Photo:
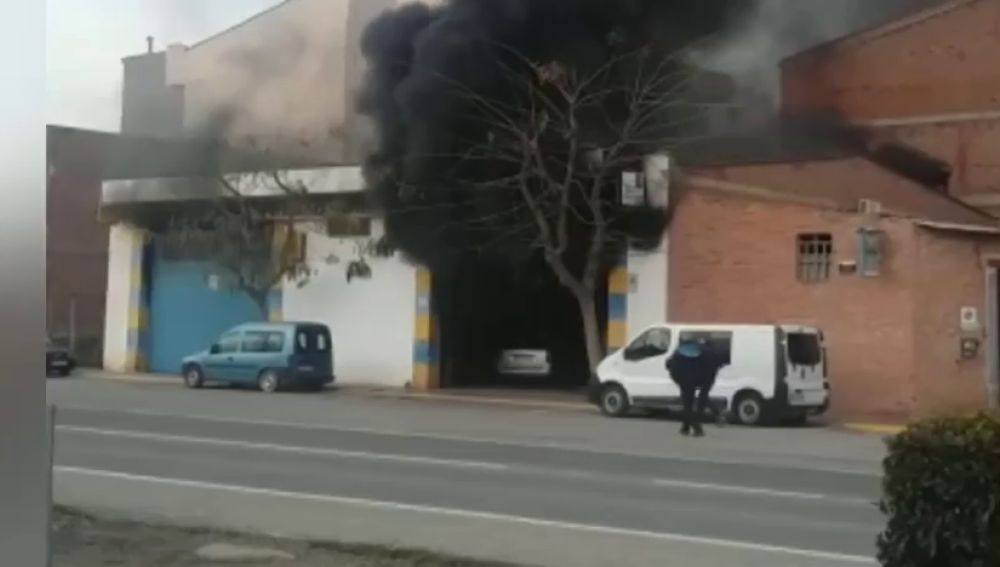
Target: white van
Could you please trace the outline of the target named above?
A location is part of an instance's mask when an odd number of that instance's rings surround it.
[[[828,407],[830,391],[823,334],[818,329],[786,325],[707,325],[664,323],[648,328],[629,341],[626,347],[610,355],[598,365],[596,382],[592,385],[591,400],[608,416],[623,416],[632,409],[677,409],[681,407],[679,390],[666,369],[666,362],[683,339],[706,338],[729,362],[721,369],[710,395],[713,406],[725,411],[740,424],[757,425],[787,419],[804,423],[810,415],[823,414]]]

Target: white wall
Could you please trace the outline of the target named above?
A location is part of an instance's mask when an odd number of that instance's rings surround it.
[[[354,240],[329,238],[319,234],[307,233],[307,255],[311,266],[319,270],[302,289],[296,283],[286,282],[283,291],[283,318],[289,321],[298,320],[324,323],[332,329],[335,351],[335,370],[337,383],[402,387],[412,379],[415,314],[416,268],[404,262],[399,255],[389,259],[367,258],[372,270],[372,279],[346,281],[346,264],[357,257]],[[329,265],[324,261],[333,254],[340,261]],[[374,223],[375,234],[382,229],[378,223]]]
[[[667,310],[668,300],[668,261],[669,240],[665,235],[659,249],[652,252],[629,251],[627,262],[629,277],[629,291],[627,305],[627,337],[631,338],[648,326],[666,321],[668,316]]]
[[[118,224],[111,227],[109,237],[108,270],[105,315],[103,365],[106,370],[121,372],[127,371],[128,350],[127,345],[131,272],[133,268],[134,252],[140,236],[136,230],[125,225]]]

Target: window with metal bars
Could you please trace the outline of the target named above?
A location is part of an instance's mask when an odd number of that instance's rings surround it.
[[[800,234],[797,238],[797,279],[804,283],[816,283],[830,280],[833,252],[832,234]]]

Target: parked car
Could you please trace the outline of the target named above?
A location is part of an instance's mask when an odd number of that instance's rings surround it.
[[[76,360],[68,350],[57,346],[52,341],[47,336],[45,340],[46,352],[45,358],[46,362],[46,376],[67,376],[76,368],[77,364]]]
[[[319,390],[334,381],[333,346],[329,328],[322,324],[295,322],[278,323],[251,323],[238,326],[224,333],[207,350],[184,358],[181,370],[186,386],[199,389],[209,382],[251,386],[268,393],[294,387]]]
[[[728,358],[728,364],[720,371],[710,396],[713,405],[722,408],[739,423],[753,425],[773,422],[783,418],[804,423],[810,415],[823,414],[828,408],[830,395],[824,339],[821,331],[807,327],[784,325],[713,325],[661,324],[650,327],[631,340],[626,347],[610,355],[598,367],[596,380],[591,387],[591,400],[608,416],[626,415],[631,408],[680,409],[680,392],[665,367],[666,360],[672,355],[679,342],[689,339],[705,338],[712,343],[712,347]]]
[[[549,352],[545,349],[505,349],[500,351],[495,369],[500,376],[539,377],[548,377],[552,370]]]

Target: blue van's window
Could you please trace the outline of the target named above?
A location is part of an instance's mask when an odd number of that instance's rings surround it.
[[[329,341],[327,333],[321,329],[300,329],[296,335],[296,346],[299,353],[319,353],[328,352],[329,348]]]
[[[252,353],[278,353],[282,352],[284,345],[284,334],[279,332],[249,331],[244,335],[242,351]]]
[[[228,333],[223,335],[218,342],[219,350],[220,353],[233,353],[238,352],[240,345],[240,335],[237,331],[232,333]]]
[[[283,352],[285,341],[285,334],[280,332],[267,333],[267,338],[265,347],[267,352],[272,353],[278,353]]]

